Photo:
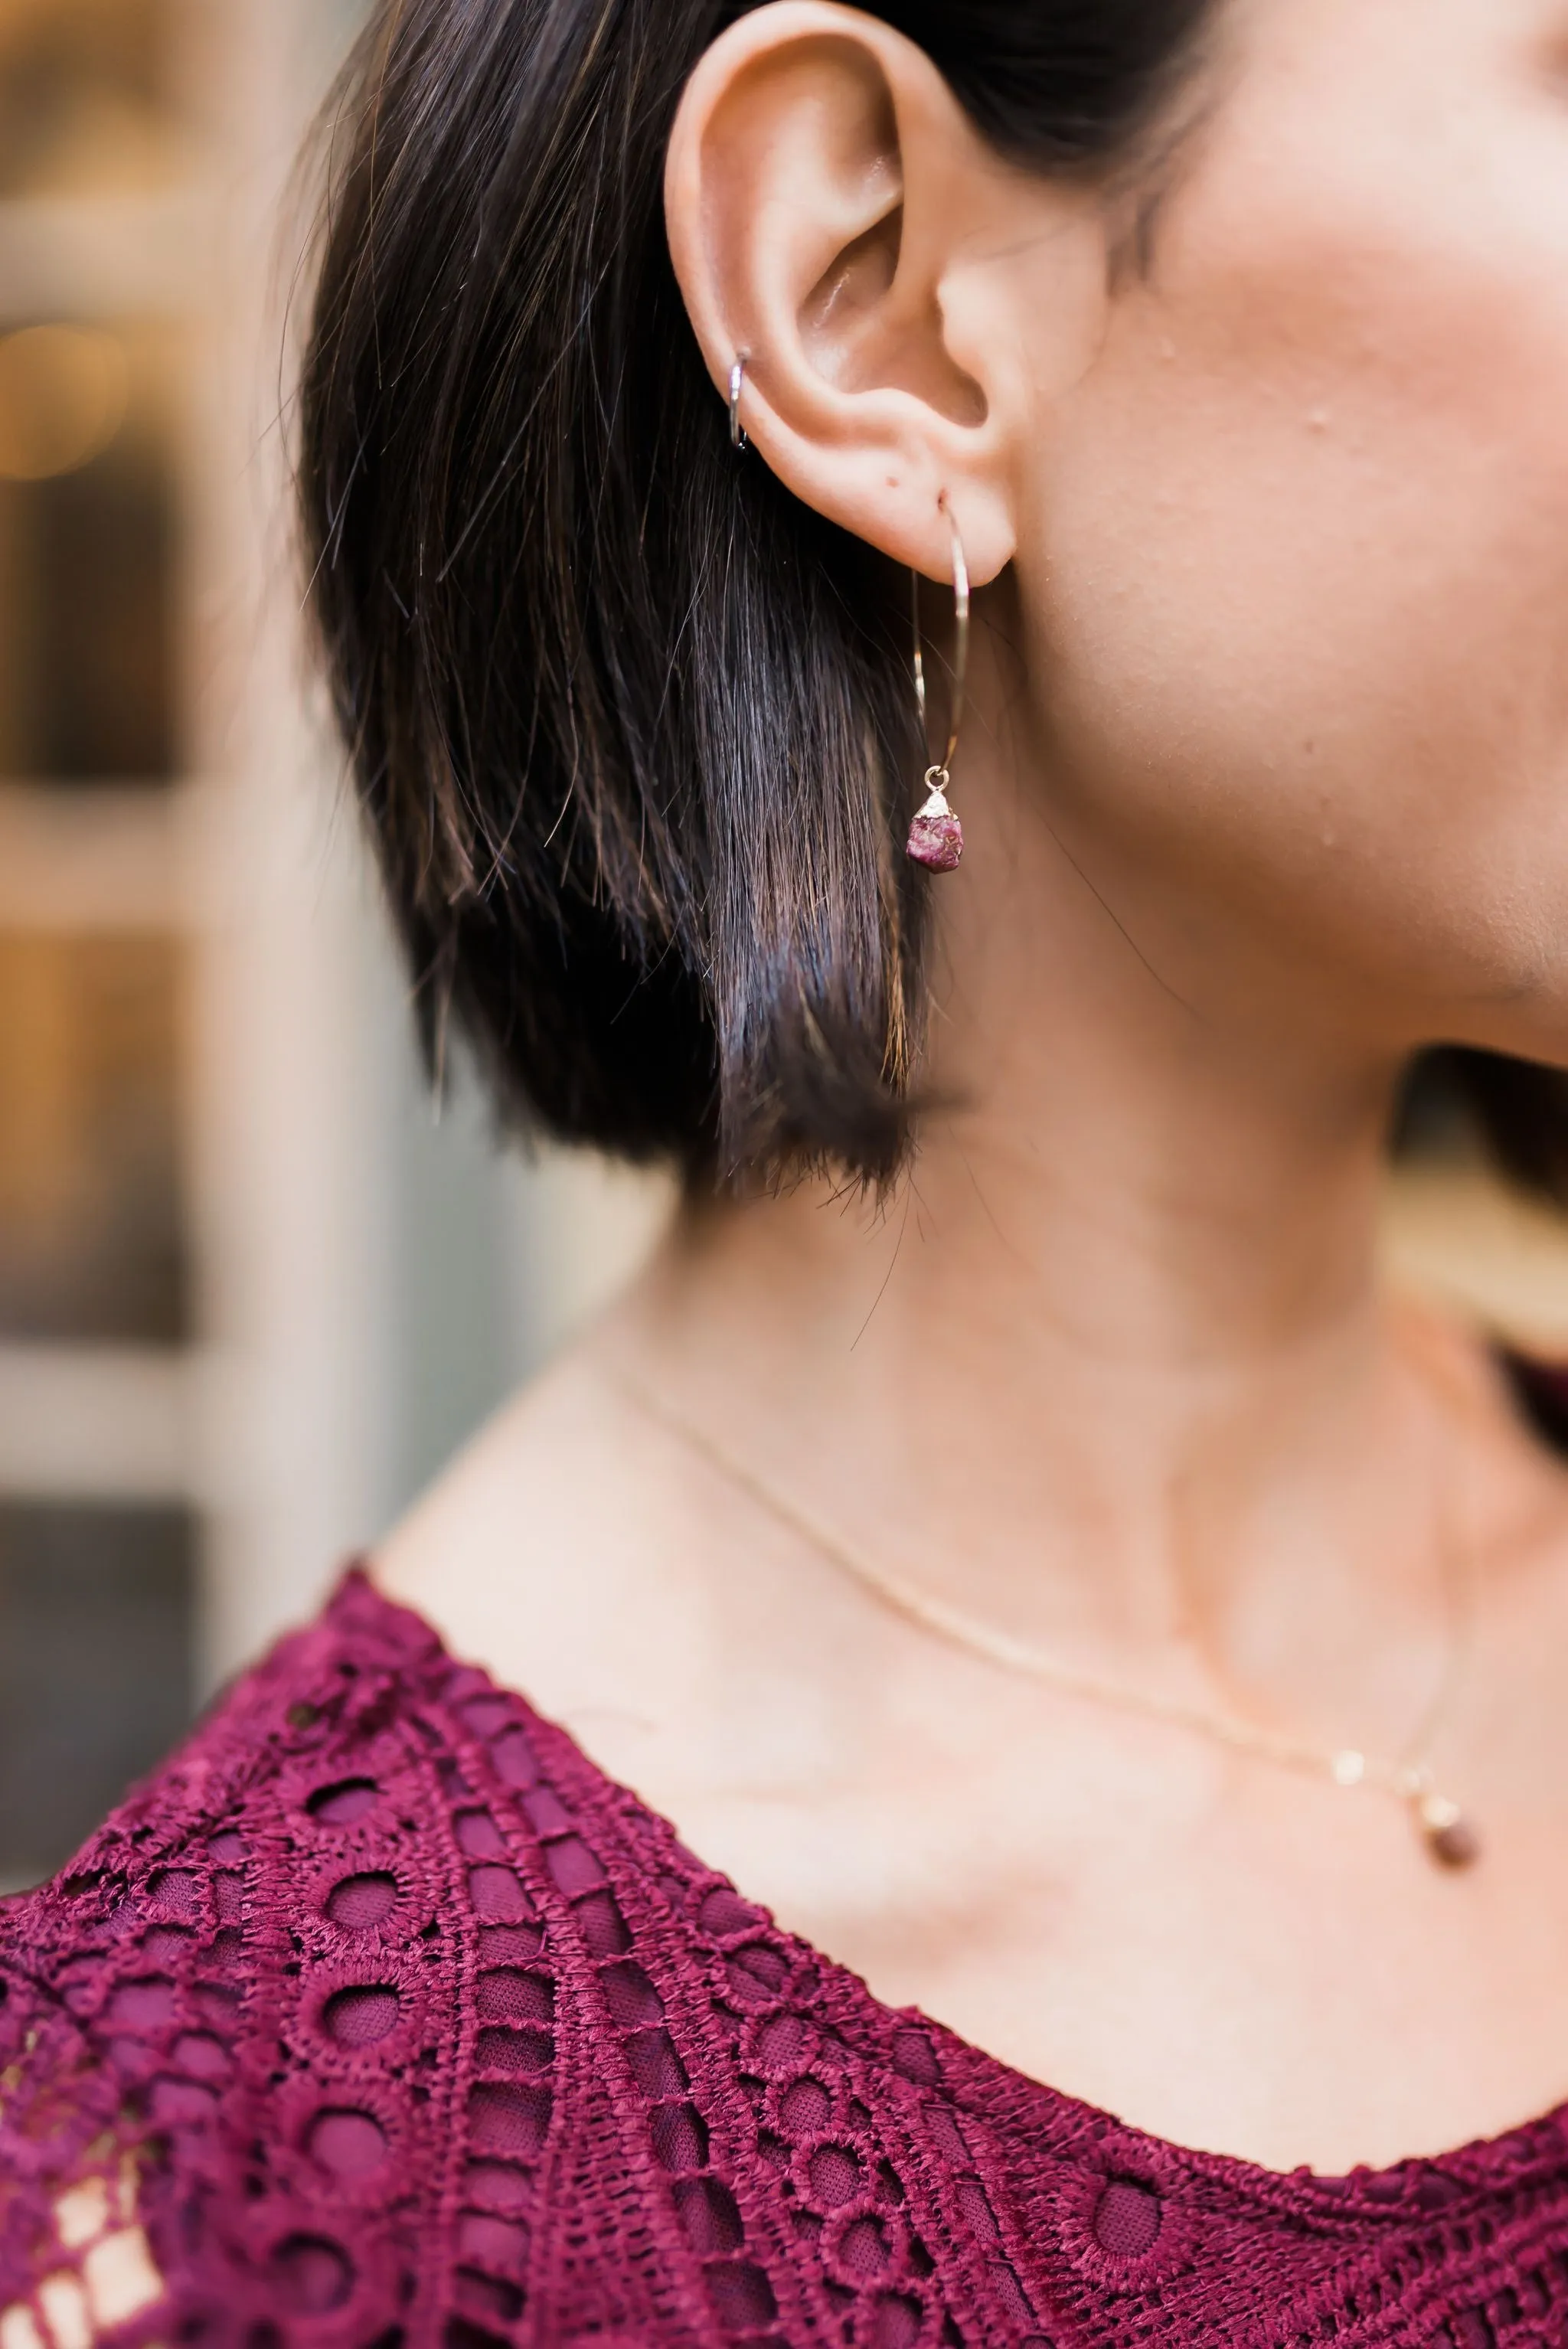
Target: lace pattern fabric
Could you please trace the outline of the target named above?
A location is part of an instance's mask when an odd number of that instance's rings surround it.
[[[353,1574],[320,1619],[240,1682],[167,1770],[119,1811],[57,1883],[0,1910],[0,2349],[1134,2349],[1134,2344],[1439,2344],[1440,2349],[1557,2349],[1568,2336],[1568,2131],[1562,2115],[1443,2159],[1332,2181],[1182,2152],[1027,2081],[919,2017],[882,2008],[855,1979],[783,1932],[522,1702],[449,1658],[428,1630]]]

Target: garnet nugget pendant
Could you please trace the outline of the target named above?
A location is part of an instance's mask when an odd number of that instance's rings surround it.
[[[924,779],[928,796],[913,820],[906,845],[908,858],[930,871],[943,874],[956,869],[964,851],[963,829],[946,797],[965,709],[970,619],[970,583],[962,539],[944,491],[941,502],[951,530],[954,616],[954,638],[949,738],[942,760],[927,769]],[[923,733],[927,729],[927,698],[919,605],[920,574],[912,572],[913,623],[913,677]]]
[[[949,805],[943,785],[948,779],[944,770],[932,769],[925,779],[934,787],[912,823],[906,852],[911,860],[934,872],[947,873],[957,867],[963,854],[964,839],[961,823]]]

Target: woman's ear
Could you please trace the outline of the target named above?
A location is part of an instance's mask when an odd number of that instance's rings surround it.
[[[1049,429],[1049,400],[1088,365],[1102,323],[1108,272],[1100,207],[1080,185],[1049,181],[1006,162],[981,138],[923,51],[876,19],[827,0],[770,0],[730,26],[703,57],[684,94],[666,160],[666,218],[676,273],[716,388],[727,398],[735,360],[745,358],[742,420],[763,460],[803,502],[892,556],[938,580],[952,576],[945,499],[959,526],[975,585],[994,579],[1015,553],[1019,465]]]

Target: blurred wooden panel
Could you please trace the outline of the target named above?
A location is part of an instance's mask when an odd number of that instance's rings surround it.
[[[174,318],[189,313],[210,295],[217,225],[211,203],[178,188],[167,193],[107,198],[64,197],[0,202],[0,324],[15,325],[41,316],[88,319],[124,317]]]
[[[141,190],[164,183],[181,169],[182,139],[177,104],[176,16],[168,0],[0,0],[0,192],[11,196]]]
[[[196,1359],[179,1350],[0,1342],[0,1495],[19,1499],[180,1503],[204,1498],[200,1369]]]
[[[62,792],[54,786],[0,783],[0,929],[176,931],[200,919],[200,854],[192,795],[100,787]]]
[[[0,1506],[0,1891],[40,1880],[62,1866],[129,1785],[170,1749],[191,1718],[196,1607],[196,1544],[191,1520],[181,1510]]]
[[[92,782],[109,778],[167,781],[182,764],[181,621],[181,523],[176,450],[179,429],[177,351],[171,336],[147,326],[84,326],[41,323],[0,335],[0,776]]]
[[[0,933],[0,1337],[166,1344],[182,1340],[190,1322],[181,1174],[182,955],[178,944],[159,936],[38,933]]]

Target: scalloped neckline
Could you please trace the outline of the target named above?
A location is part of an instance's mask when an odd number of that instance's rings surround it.
[[[1379,2168],[1361,2164],[1342,2174],[1320,2172],[1306,2163],[1284,2171],[1240,2156],[1202,2150],[1159,2136],[1013,2066],[915,2006],[894,2007],[881,2000],[861,1977],[785,1926],[783,1934],[857,2014],[869,2042],[859,2052],[885,2066],[887,2045],[898,2032],[913,2028],[927,2035],[945,2058],[939,2094],[1007,2137],[1054,2137],[1058,2155],[1081,2143],[1156,2174],[1180,2172],[1225,2188],[1254,2206],[1300,2210],[1305,2201],[1323,2219],[1423,2220],[1469,2199],[1514,2188],[1528,2172],[1568,2171],[1568,2095],[1511,2128],[1476,2137],[1439,2154],[1409,2156]],[[581,1776],[615,1805],[625,1806],[688,1851],[676,1825],[600,1764],[573,1733],[483,1665],[459,1659],[425,1615],[380,1589],[366,1561],[348,1568],[327,1604],[331,1616],[352,1596],[370,1600],[397,1647],[407,1647],[412,1635],[449,1670],[477,1675],[490,1692],[518,1705]],[[772,1912],[736,1885],[737,1895],[773,1923]]]

